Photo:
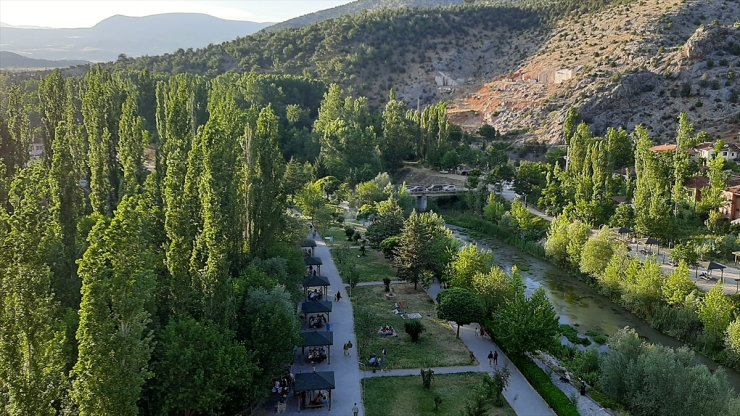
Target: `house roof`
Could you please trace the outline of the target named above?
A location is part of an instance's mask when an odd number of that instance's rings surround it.
[[[304,331],[300,333],[302,340],[302,346],[306,347],[315,346],[328,346],[333,345],[333,332],[329,331]]]
[[[299,373],[295,375],[295,381],[294,388],[296,392],[306,391],[327,390],[333,390],[335,387],[334,371],[327,371],[325,372]]]
[[[327,313],[332,311],[332,303],[328,301],[306,301],[301,303],[301,311],[304,313]]]
[[[712,142],[704,142],[696,145],[695,148],[697,150],[713,150],[717,143]],[[730,151],[740,152],[740,148],[738,145],[730,143],[725,143],[721,150],[725,151],[729,150]]]
[[[725,189],[726,192],[731,192],[729,193],[740,195],[740,185],[735,185],[737,186],[732,186]]]
[[[662,144],[664,145],[659,145],[651,147],[650,151],[657,152],[672,152],[676,150],[676,144]]]
[[[325,276],[320,276],[309,276],[304,278],[303,283],[303,287],[322,287],[330,285],[328,278]]]

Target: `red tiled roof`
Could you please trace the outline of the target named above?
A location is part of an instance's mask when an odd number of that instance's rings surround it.
[[[674,144],[662,144],[664,145],[659,145],[651,147],[650,151],[657,152],[672,152],[676,150],[676,145]]]

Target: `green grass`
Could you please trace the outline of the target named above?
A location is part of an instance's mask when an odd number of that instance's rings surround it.
[[[482,378],[481,374],[470,373],[446,375],[435,375],[431,389],[423,389],[420,376],[391,377],[372,378],[363,380],[365,409],[367,416],[406,416],[410,415],[458,416],[463,414],[465,405],[471,396],[473,387],[479,384]],[[514,412],[507,404],[500,408],[490,407],[487,416],[515,416]],[[437,394],[442,400],[438,411],[434,410],[434,398]]]
[[[372,354],[380,354],[385,347],[387,353],[386,368],[413,368],[470,365],[477,365],[477,362],[461,340],[456,339],[454,333],[447,322],[437,319],[431,299],[421,290],[415,291],[412,284],[398,284],[392,286],[396,296],[395,300],[386,299],[383,286],[357,287],[352,290],[352,296],[361,367],[368,370],[367,361]],[[426,327],[418,341],[414,343],[404,331],[404,323],[408,322],[392,312],[396,301],[405,303],[407,312],[416,312],[422,315],[421,323]],[[382,325],[392,325],[396,330],[399,337],[383,337],[376,332]]]
[[[384,257],[382,253],[371,248],[366,243],[366,255],[361,257],[358,243],[347,241],[343,228],[335,227],[331,227],[324,235],[333,237],[333,242],[329,243],[333,248],[349,248],[355,256],[349,258],[354,262],[357,276],[357,282],[377,282],[382,281],[385,277],[396,281],[396,270],[392,265],[389,260]],[[337,260],[336,250],[332,250],[332,255],[338,268],[340,274],[345,282],[348,282],[343,271],[346,266]],[[364,235],[365,230],[354,225]]]

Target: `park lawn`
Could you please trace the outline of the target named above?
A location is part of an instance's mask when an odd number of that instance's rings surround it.
[[[352,298],[360,364],[363,369],[369,369],[367,362],[372,354],[380,355],[384,348],[387,353],[387,362],[385,367],[390,369],[477,365],[477,361],[461,340],[455,338],[455,334],[447,322],[436,318],[435,305],[423,290],[414,291],[413,284],[403,283],[392,285],[397,299],[391,300],[385,298],[384,286],[373,286],[357,287],[352,290]],[[422,315],[421,321],[425,328],[418,341],[414,343],[404,331],[404,322],[410,322],[393,313],[394,303],[404,301],[407,312],[412,313],[416,312]],[[391,324],[396,330],[399,337],[384,337],[378,334],[379,327]]]
[[[348,241],[343,229],[338,227],[331,227],[325,235],[333,238],[333,242],[329,243],[333,248],[342,247],[349,247],[355,255],[352,259],[355,263],[355,269],[357,273],[357,282],[381,282],[385,277],[396,281],[396,270],[388,259],[386,259],[380,251],[373,249],[366,245],[366,255],[361,257],[359,247],[355,242]],[[340,274],[344,282],[349,283],[346,278],[346,273],[342,273],[344,265],[337,261],[336,251],[332,250],[332,255],[338,268]],[[364,234],[364,229],[359,230]],[[360,227],[355,226],[356,229]]]
[[[402,416],[413,415],[456,416],[464,414],[464,406],[472,397],[473,388],[482,382],[482,373],[462,373],[460,374],[435,375],[430,389],[423,388],[420,376],[386,377],[370,378],[363,380],[364,398],[364,405],[367,416]],[[486,416],[515,416],[514,411],[506,404],[500,408],[490,406]],[[442,400],[438,411],[434,410],[434,395],[439,395]]]

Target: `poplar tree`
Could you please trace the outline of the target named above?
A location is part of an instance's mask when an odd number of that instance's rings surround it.
[[[383,135],[381,143],[381,153],[388,169],[396,169],[400,167],[404,159],[410,152],[410,146],[414,136],[413,127],[405,116],[408,110],[405,104],[401,101],[396,99],[395,91],[391,90],[390,97],[383,113],[382,120]]]
[[[47,166],[51,165],[53,156],[53,143],[56,138],[57,128],[58,124],[65,119],[67,93],[67,89],[60,70],[56,69],[44,78],[39,84],[38,93],[41,120],[44,131],[43,141],[44,147],[44,159]]]
[[[84,78],[82,100],[82,112],[88,140],[88,154],[90,173],[90,201],[93,211],[105,215],[111,215],[118,201],[118,189],[120,178],[120,174],[116,157],[118,126],[118,121],[120,110],[118,92],[109,72],[98,67],[88,73]]]
[[[9,88],[5,114],[0,116],[0,156],[5,165],[7,177],[12,178],[16,172],[25,166],[29,159],[29,148],[31,144],[30,121],[28,116],[28,112],[23,103],[24,94],[20,87],[13,86]]]
[[[93,228],[89,236],[90,245],[80,261],[79,272],[83,282],[79,326],[77,332],[79,355],[73,371],[72,397],[81,416],[94,415],[138,415],[137,405],[144,382],[151,376],[148,366],[152,346],[149,325],[152,312],[155,286],[154,260],[147,234],[146,217],[142,215],[138,196],[124,198],[111,221],[101,217]]]
[[[278,131],[279,119],[270,105],[260,111],[255,134],[247,127],[244,138],[246,174],[246,184],[245,231],[247,252],[251,255],[264,256],[274,242],[277,233],[282,226],[286,200],[283,190],[282,181],[285,170],[285,166],[278,142]]]
[[[145,177],[144,162],[144,148],[148,145],[149,139],[149,133],[144,130],[143,125],[143,119],[138,113],[138,107],[134,95],[129,95],[123,105],[121,119],[119,124],[118,159],[121,166],[122,174],[119,196],[123,197],[138,194]]]
[[[162,146],[162,153],[158,158],[164,179],[162,183],[163,202],[165,215],[164,224],[167,237],[166,248],[166,265],[173,282],[169,285],[175,308],[179,309],[190,303],[189,296],[191,281],[189,266],[195,234],[192,212],[195,208],[187,197],[186,192],[197,187],[197,180],[200,168],[194,169],[193,173],[195,177],[190,184],[186,184],[186,177],[190,172],[188,168],[188,154],[196,149],[191,144],[193,140],[191,132],[191,119],[188,109],[188,89],[184,78],[179,76],[172,79],[169,87],[160,83],[157,90],[158,102],[157,122]]]
[[[75,263],[77,255],[77,222],[82,208],[83,200],[82,192],[75,167],[71,144],[75,137],[80,134],[76,125],[72,122],[61,122],[58,126],[52,144],[53,150],[49,175],[49,185],[51,196],[51,204],[52,222],[54,231],[61,244],[61,257],[58,262],[57,271],[58,294],[65,305],[76,308],[79,300],[79,286],[76,278]]]
[[[239,269],[244,230],[241,210],[244,199],[243,188],[243,169],[239,162],[240,136],[237,132],[240,127],[240,114],[232,95],[227,91],[223,97],[214,98],[212,90],[212,101],[217,98],[210,110],[211,116],[199,136],[202,168],[198,186],[199,203],[202,227],[196,236],[190,263],[190,268],[194,285],[201,296],[203,309],[207,317],[217,322],[228,318],[226,299],[227,279]]]
[[[9,200],[12,208],[12,215],[5,215],[4,210],[0,209],[0,389],[5,394],[4,411],[9,415],[56,415],[64,396],[66,380],[63,348],[65,339],[60,320],[59,306],[51,289],[51,272],[45,260],[47,249],[55,238],[50,229],[50,213],[46,206],[50,194],[44,180],[45,173],[41,165],[36,165],[20,171],[14,180]]]

